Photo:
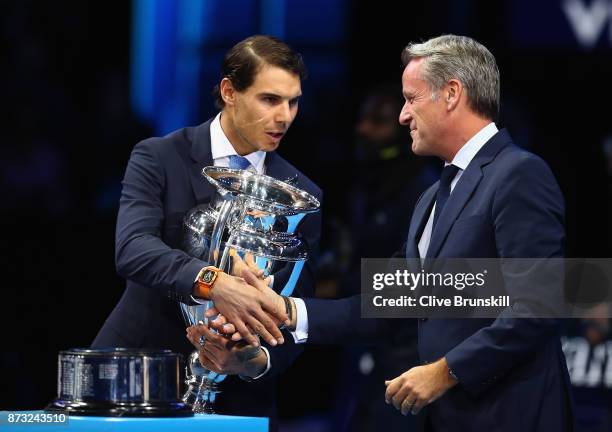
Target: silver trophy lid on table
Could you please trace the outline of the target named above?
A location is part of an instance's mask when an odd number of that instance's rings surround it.
[[[61,411],[73,415],[96,416],[154,417],[183,417],[193,415],[192,409],[179,399],[180,373],[181,355],[167,350],[149,350],[118,348],[108,349],[73,349],[61,351],[58,356],[58,369],[57,398],[47,406],[46,411]]]

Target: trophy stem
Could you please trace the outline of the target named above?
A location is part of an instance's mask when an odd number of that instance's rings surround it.
[[[228,261],[230,253],[230,248],[225,248],[221,257],[221,259],[218,267],[223,270],[228,272],[231,267],[232,266],[228,264]],[[228,244],[232,242],[232,240],[235,236],[234,232],[231,232],[228,240]]]
[[[215,401],[218,393],[220,393],[219,386],[215,383],[210,381],[203,377],[192,377],[192,379],[186,381],[188,388],[182,399],[185,404],[189,405],[194,413],[215,414]]]
[[[218,266],[221,258],[220,251],[222,235],[229,218],[234,205],[234,198],[228,193],[227,200],[223,202],[222,206],[219,212],[219,216],[215,222],[211,239],[209,254],[209,262],[211,265]]]
[[[182,398],[183,402],[191,407],[192,411],[196,413],[215,414],[214,406],[217,395],[222,392],[219,389],[218,383],[224,379],[227,375],[221,375],[205,368],[199,363],[198,351],[194,351],[189,357],[186,369],[186,379],[187,389]]]

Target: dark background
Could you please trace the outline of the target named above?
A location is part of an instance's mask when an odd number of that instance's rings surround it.
[[[2,125],[0,132],[2,211],[2,353],[0,357],[0,409],[40,408],[55,396],[57,350],[88,346],[125,287],[114,268],[114,227],[122,175],[132,147],[141,139],[204,121],[215,113],[209,91],[218,79],[220,55],[249,34],[274,32],[302,53],[310,70],[298,116],[279,151],[325,190],[323,256],[328,264],[338,258],[340,237],[351,207],[346,187],[361,174],[354,169],[354,129],[365,92],[383,82],[393,82],[400,92],[400,53],[405,44],[445,33],[463,34],[476,38],[495,54],[502,74],[502,112],[498,126],[508,127],[518,144],[534,151],[548,161],[566,197],[568,257],[607,257],[611,251],[610,175],[606,168],[603,141],[612,139],[610,108],[612,97],[612,2],[607,2],[609,15],[591,43],[580,43],[560,1],[434,1],[430,2],[312,1],[207,1],[210,30],[188,54],[201,60],[195,96],[171,100],[177,106],[189,106],[186,115],[169,114],[162,96],[170,84],[157,76],[155,114],[136,108],[134,64],[135,15],[148,7],[172,9],[171,2],[155,0],[127,2],[73,2],[4,1],[0,3]],[[315,348],[306,353],[283,381],[281,416],[289,420],[337,416],[340,393],[336,379],[347,367],[341,350]],[[181,45],[154,66],[161,72],[185,55]],[[324,283],[321,295],[337,295],[337,287]],[[175,76],[173,94],[189,93]],[[570,1],[588,12],[595,1]],[[180,30],[180,20],[170,13],[166,20],[179,22],[167,32]],[[326,373],[313,380],[313,365]],[[269,23],[269,16],[283,21],[281,26]],[[609,393],[612,377],[601,388]]]

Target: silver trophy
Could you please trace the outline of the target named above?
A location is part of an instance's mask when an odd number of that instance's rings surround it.
[[[307,258],[306,246],[294,232],[305,215],[318,211],[320,203],[314,196],[294,186],[295,179],[281,181],[268,176],[255,174],[250,171],[210,166],[203,169],[203,175],[217,190],[210,204],[197,206],[185,215],[183,227],[183,249],[190,255],[207,262],[231,274],[230,255],[234,253],[243,258],[250,253],[259,268],[264,270],[264,278],[281,271],[291,274],[283,287],[274,286],[275,290],[283,295],[291,295]],[[186,382],[188,388],[182,399],[197,413],[214,413],[214,403],[219,390],[218,384],[227,377],[204,368],[200,363],[197,349],[189,357],[186,368]],[[195,325],[201,322],[208,324],[204,312],[214,305],[210,300],[201,304],[191,305],[179,303],[186,325]]]

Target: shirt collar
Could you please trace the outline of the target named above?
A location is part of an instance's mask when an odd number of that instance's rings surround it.
[[[225,134],[221,126],[220,121],[221,111],[211,123],[210,127],[211,141],[211,149],[212,157],[214,161],[237,154],[233,146]],[[265,160],[266,152],[262,151],[256,151],[244,156],[251,164],[255,168],[258,173],[262,173]]]
[[[491,122],[477,133],[461,147],[453,159],[451,163],[462,170],[465,170],[471,161],[479,151],[498,131],[498,129],[493,121]],[[449,164],[446,162],[445,166]]]

